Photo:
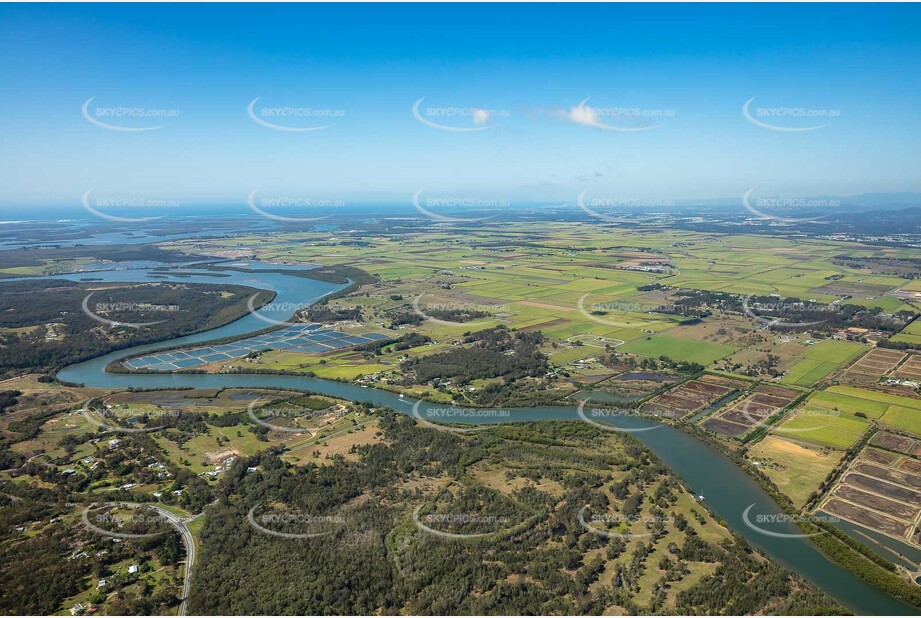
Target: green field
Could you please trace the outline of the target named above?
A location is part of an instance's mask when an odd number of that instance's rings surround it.
[[[205,453],[223,451],[229,449],[233,449],[245,456],[249,456],[267,448],[268,444],[261,441],[248,429],[249,425],[236,425],[227,427],[208,426],[209,433],[198,435],[189,440],[180,448],[178,444],[167,437],[168,432],[164,432],[154,436],[154,441],[165,450],[171,461],[179,465],[182,460],[188,461],[190,465],[185,467],[195,473],[199,474],[213,468],[214,464],[205,463]],[[216,443],[219,435],[224,443],[221,447]]]
[[[619,350],[646,357],[655,358],[666,356],[674,360],[693,362],[705,365],[730,354],[739,349],[729,345],[675,338],[665,335],[655,335],[650,337],[636,340],[620,347]]]
[[[844,450],[853,445],[869,426],[868,420],[845,414],[838,414],[829,411],[807,406],[805,409],[798,411],[781,424],[777,433],[793,440],[807,442]]]
[[[909,324],[901,331],[890,339],[893,341],[908,343],[914,345],[921,345],[921,321],[915,320]]]
[[[829,436],[824,430],[790,433],[787,437],[843,448],[847,448],[851,443],[847,441],[860,435],[859,426],[865,426],[868,420],[877,420],[880,424],[915,433],[921,434],[921,400],[903,396],[850,386],[833,386],[824,391],[814,392],[807,401],[805,408],[809,414],[816,414],[824,411],[832,417],[838,416],[838,420],[828,423],[830,427],[841,428],[840,440],[835,440],[835,436]],[[792,424],[784,423],[784,427],[804,428],[810,426],[808,421],[812,420],[814,425],[819,425],[819,420],[802,418],[797,420]]]
[[[921,433],[921,400],[904,396],[848,386],[836,386],[829,388],[827,397],[833,397],[842,411],[862,412],[871,418],[877,418],[882,424],[915,433]]]
[[[881,423],[917,434],[921,435],[921,409],[917,408],[910,408],[898,406],[890,406],[886,413],[880,419]]]
[[[806,352],[803,359],[791,368],[781,381],[787,383],[802,386],[811,386],[832,373],[841,366],[849,362],[861,353],[866,350],[866,346],[856,343],[829,339],[811,346]]]
[[[392,290],[405,300],[424,294],[428,303],[462,302],[481,305],[500,304],[504,307],[497,321],[514,328],[540,329],[546,337],[563,341],[575,335],[596,335],[629,342],[619,349],[653,359],[662,356],[708,364],[744,347],[738,334],[728,337],[698,337],[670,331],[682,320],[676,316],[642,310],[643,303],[662,302],[636,288],[658,282],[674,287],[745,294],[766,293],[829,302],[843,299],[849,287],[870,284],[894,288],[909,282],[898,277],[866,273],[831,261],[843,249],[842,243],[809,239],[793,241],[777,237],[723,234],[713,236],[684,230],[668,229],[642,231],[620,230],[615,248],[605,230],[575,223],[561,223],[548,230],[521,222],[504,226],[501,233],[485,229],[472,232],[478,243],[461,243],[455,235],[437,228],[411,237],[374,236],[360,246],[330,240],[326,234],[295,232],[272,236],[254,235],[217,240],[220,247],[256,246],[260,259],[282,259],[293,263],[354,264],[382,278],[382,285],[359,302],[380,312],[401,303],[388,301]],[[810,385],[828,375],[851,357],[848,342],[833,342],[801,357],[802,365],[792,369],[788,379],[791,384]],[[425,322],[419,330],[439,341],[462,334],[466,327]],[[850,294],[853,303],[893,310],[903,307],[899,299]],[[619,267],[644,258],[673,264],[675,272],[646,272]],[[877,256],[880,249],[849,243],[846,248],[849,255]],[[361,370],[344,368],[320,370],[345,380]],[[431,285],[434,276],[450,281],[450,288]],[[621,309],[591,311],[608,303],[625,306]],[[886,255],[901,256],[901,250],[885,249]],[[496,241],[508,249],[497,252]]]
[[[889,406],[884,403],[855,397],[829,390],[814,393],[808,400],[809,404],[817,407],[844,412],[853,415],[860,413],[864,414],[869,418],[878,419],[885,413]]]

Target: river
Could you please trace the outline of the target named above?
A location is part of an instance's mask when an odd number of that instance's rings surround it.
[[[808,538],[779,538],[761,533],[748,526],[742,514],[750,507],[748,521],[783,515],[780,507],[757,483],[730,460],[708,444],[679,430],[644,418],[620,417],[611,422],[613,427],[630,430],[698,494],[704,496],[704,503],[732,529],[779,563],[814,583],[855,613],[869,615],[893,615],[918,614],[916,610],[871,586],[824,556]],[[410,413],[416,401],[381,390],[316,378],[274,375],[166,374],[115,374],[106,372],[105,367],[113,361],[158,349],[202,342],[259,330],[269,326],[264,318],[285,320],[292,311],[269,307],[211,331],[123,350],[64,368],[57,376],[62,380],[106,389],[147,388],[174,388],[273,387],[307,390],[354,401],[367,401],[379,406],[389,406],[399,412]],[[169,271],[186,275],[177,281],[195,283],[231,283],[275,290],[277,295],[273,305],[309,303],[342,287],[337,285],[285,274],[259,271],[279,267],[267,264],[247,263],[250,272],[224,271],[232,277],[214,277],[214,272],[201,272],[190,269]],[[531,408],[511,409],[504,421],[580,420],[578,408],[571,406],[546,406]],[[79,273],[56,277],[77,280],[88,276],[110,281],[164,281],[162,271],[154,273],[143,269]],[[791,521],[757,524],[773,533],[798,534],[802,531]],[[422,402],[417,409],[424,418],[435,406]],[[481,416],[478,422],[497,422],[495,417]]]

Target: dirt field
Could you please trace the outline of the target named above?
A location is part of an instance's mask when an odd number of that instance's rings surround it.
[[[705,374],[698,379],[698,381],[716,384],[734,389],[744,389],[749,387],[751,384],[744,381],[722,376],[709,374]]]
[[[799,394],[799,392],[794,390],[776,386],[762,384],[755,389],[757,392],[762,393],[787,400],[795,399]]]
[[[921,462],[911,459],[906,458],[898,464],[898,468],[909,471],[914,473],[921,474]]]
[[[857,504],[861,504],[867,507],[883,513],[889,513],[901,519],[912,520],[917,513],[917,510],[908,505],[898,502],[848,486],[843,486],[836,491],[836,496]]]
[[[230,449],[224,449],[217,451],[213,451],[205,452],[204,455],[205,460],[210,464],[216,464],[222,462],[228,458],[233,457],[235,458],[240,456],[240,452],[232,448]]]
[[[754,426],[780,411],[801,395],[800,391],[769,385],[758,385],[748,396],[738,399],[714,418],[705,420],[701,425],[705,428],[719,434],[737,437],[748,433]]]
[[[349,452],[356,446],[378,443],[382,438],[378,431],[377,421],[367,424],[351,431],[323,439],[318,442],[312,441],[302,446],[297,446],[284,455],[285,459],[297,463],[314,463],[318,465],[325,465],[331,463],[331,458],[336,455],[340,455],[349,460],[357,460],[357,456]]]
[[[749,431],[749,426],[727,421],[720,418],[708,418],[701,425],[711,432],[729,437],[737,437]]]
[[[641,408],[645,412],[658,414],[672,418],[682,418],[716,401],[732,391],[730,387],[707,383],[699,380],[690,380],[657,397],[645,403]]]
[[[875,465],[858,462],[851,466],[853,470],[897,484],[909,486],[915,488],[921,488],[921,476],[914,475],[906,472],[894,470]]]
[[[889,483],[878,478],[856,473],[849,473],[843,478],[843,483],[871,491],[880,495],[892,498],[914,504],[921,504],[921,492]]]
[[[870,297],[878,297],[893,288],[889,286],[878,284],[862,283],[847,281],[835,281],[810,290],[819,294],[836,295],[841,296],[846,295]]]
[[[861,455],[861,458],[872,462],[887,465],[891,464],[898,460],[899,456],[895,454],[873,448],[866,448]]]
[[[823,507],[824,511],[867,527],[904,540],[912,530],[911,525],[842,500],[832,499]]]
[[[898,369],[891,374],[891,377],[901,379],[921,381],[921,355],[916,354],[912,354]]]
[[[905,453],[914,443],[913,438],[880,431],[872,439],[870,443],[889,450],[867,446],[852,463],[841,479],[826,497],[821,510],[906,542],[917,544],[916,532],[921,514],[921,461]]]
[[[898,366],[906,356],[902,351],[887,349],[875,348],[860,358],[846,370],[842,377],[845,381],[859,383],[868,383],[875,382]]]
[[[871,441],[871,444],[878,446],[887,450],[903,453],[908,453],[913,443],[912,439],[887,432],[878,432]]]
[[[751,419],[754,415],[750,414],[747,416],[742,411],[736,410],[731,410],[721,415],[720,418],[747,426],[751,424]]]

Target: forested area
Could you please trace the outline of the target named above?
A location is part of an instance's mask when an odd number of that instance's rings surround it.
[[[720,526],[702,507],[687,509],[685,489],[652,454],[630,437],[609,434],[580,423],[520,424],[465,437],[420,427],[409,418],[386,413],[380,419],[381,442],[353,447],[348,458],[337,455],[329,465],[290,466],[273,452],[236,463],[218,487],[218,502],[207,509],[199,566],[194,576],[190,612],[208,614],[600,614],[609,610],[631,613],[797,614],[845,611],[822,593],[766,559]],[[640,538],[599,535],[580,523],[580,509],[588,505],[594,512],[645,523]],[[253,527],[247,515],[282,533],[324,533],[306,538],[284,538]],[[446,538],[430,532],[434,527],[444,532],[485,535],[471,538]]]
[[[672,292],[668,301],[655,308],[655,312],[700,318],[708,316],[713,310],[745,315],[755,314],[763,319],[794,323],[808,323],[813,334],[831,333],[844,328],[863,328],[893,333],[898,331],[915,317],[911,311],[900,311],[893,314],[885,311],[880,307],[867,307],[846,302],[852,297],[844,294],[842,302],[832,303],[823,303],[791,297],[787,298],[768,295],[744,295],[716,291],[676,288],[657,283],[638,287],[639,291],[663,290]]]
[[[3,268],[36,268],[41,266],[74,260],[104,260],[113,262],[124,261],[148,261],[170,263],[186,262],[203,257],[162,249],[154,245],[129,244],[125,245],[108,245],[103,248],[96,246],[50,247],[34,247],[3,250]],[[12,273],[0,273],[0,278],[16,277],[21,275]]]
[[[460,385],[476,379],[502,377],[508,380],[543,376],[548,370],[547,357],[538,350],[544,339],[540,332],[528,332],[512,331],[503,325],[465,335],[463,340],[464,346],[458,346],[448,351],[407,360],[401,366],[402,373],[414,375],[417,383],[424,383],[437,379],[453,379]]]
[[[184,553],[179,536],[170,530],[149,538],[120,541],[87,529],[73,509],[62,501],[54,501],[54,493],[34,490],[25,498],[0,495],[0,576],[4,584],[0,587],[0,613],[11,615],[49,615],[58,612],[62,602],[90,587],[89,602],[104,605],[105,613],[111,615],[156,615],[172,612],[179,601],[181,579],[175,574],[160,578],[155,588],[142,581],[151,568],[177,565]],[[138,573],[129,573],[120,565],[126,562],[138,564]],[[94,512],[94,520],[115,519],[108,512]],[[118,532],[148,532],[147,528],[142,529],[129,525]],[[42,531],[38,534],[23,534],[23,526]],[[106,587],[95,586],[100,579],[105,579]]]
[[[457,309],[447,308],[436,308],[432,307],[425,309],[425,314],[432,318],[453,322],[465,323],[473,320],[491,317],[491,314],[485,311],[465,308]]]
[[[0,360],[0,373],[10,373],[16,370],[52,370],[118,349],[171,338],[216,327],[234,320],[247,312],[247,300],[255,293],[254,306],[260,306],[274,299],[274,293],[238,285],[157,283],[101,284],[52,279],[0,283],[0,345],[4,346]],[[89,312],[99,319],[95,319],[82,309],[85,304]],[[123,324],[117,325],[101,322],[100,319]]]
[[[363,321],[361,307],[343,308],[330,307],[327,303],[320,302],[310,306],[307,310],[306,320],[311,322],[326,323],[330,323],[340,321]]]

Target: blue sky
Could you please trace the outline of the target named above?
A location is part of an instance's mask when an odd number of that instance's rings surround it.
[[[753,187],[765,195],[842,195],[880,191],[921,191],[921,36],[921,8],[916,5],[396,5],[1,5],[0,10],[0,204],[75,205],[90,187],[100,195],[239,203],[256,187],[262,195],[406,204],[420,188],[429,196],[464,196],[520,202],[572,201],[584,189],[599,198],[681,199],[738,196]],[[104,117],[98,108],[117,106],[179,111],[171,118]],[[336,118],[268,117],[268,106],[345,112]],[[288,127],[330,126],[318,131],[279,131],[257,124],[247,114],[247,104],[258,96],[255,116]],[[427,111],[435,107],[493,110],[485,116],[435,117]],[[114,131],[92,124],[80,111],[90,97],[89,116],[127,129],[163,125],[152,131]],[[476,131],[438,130],[415,119],[411,106],[424,96],[420,114],[429,121]],[[774,127],[815,129],[786,132],[755,125],[742,115],[742,105],[754,96],[749,114]],[[813,116],[766,115],[769,107],[798,108]],[[616,117],[618,109],[643,110],[651,119]]]

